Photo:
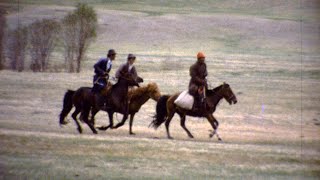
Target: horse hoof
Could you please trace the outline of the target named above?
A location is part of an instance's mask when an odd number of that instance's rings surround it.
[[[66,125],[70,122],[68,121],[60,121],[60,126],[62,125]]]
[[[190,138],[194,138],[191,134],[189,137]]]
[[[169,135],[168,139],[173,140],[174,138],[170,136]]]
[[[137,134],[131,132],[128,134],[132,135],[136,135]]]
[[[94,134],[98,134],[98,132],[97,131],[93,131]]]
[[[209,134],[209,138],[212,138],[214,134]]]
[[[218,141],[222,141],[222,139],[220,138],[218,138]]]
[[[110,127],[102,126],[101,127],[97,127],[97,129],[105,131]]]
[[[82,133],[82,129],[78,128],[78,131],[81,135]]]

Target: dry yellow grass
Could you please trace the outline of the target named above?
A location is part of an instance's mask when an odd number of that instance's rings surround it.
[[[262,12],[251,10],[259,5],[268,6],[265,1],[241,6],[244,10],[248,6],[249,11],[229,9],[232,4],[229,0],[219,5],[218,11],[206,11],[205,7],[196,13],[188,10],[189,5],[180,9],[173,6],[171,8],[159,6],[150,1],[151,5],[144,4],[151,12],[143,12],[140,5],[134,3],[131,10],[124,4],[95,5],[99,19],[98,40],[88,49],[88,60],[84,62],[83,70],[80,74],[57,73],[41,73],[0,71],[0,179],[15,179],[19,178],[34,179],[108,179],[213,179],[318,179],[320,175],[320,131],[319,61],[319,29],[313,18],[319,18],[313,14],[316,8],[307,12],[300,30],[298,9],[294,3],[280,4]],[[186,89],[189,79],[188,68],[194,61],[195,52],[201,50],[206,52],[210,86],[215,87],[225,81],[230,84],[238,99],[238,104],[230,106],[223,100],[214,115],[220,123],[219,133],[224,142],[209,138],[210,124],[204,119],[187,117],[186,124],[196,139],[189,139],[179,124],[178,116],[174,117],[170,129],[175,140],[167,140],[163,125],[156,131],[148,127],[155,111],[155,102],[151,100],[145,104],[135,118],[133,129],[137,136],[128,136],[128,123],[121,128],[93,135],[87,126],[83,124],[84,134],[78,135],[74,121],[69,117],[70,123],[61,129],[58,124],[58,116],[62,107],[62,99],[66,89],[76,89],[81,86],[91,86],[93,72],[92,65],[110,46],[119,52],[114,68],[118,67],[125,59],[127,53],[132,52],[138,55],[136,66],[145,83],[156,82],[163,94],[178,92]],[[23,23],[28,24],[36,18],[50,17],[54,16],[59,19],[73,7],[68,6],[34,5],[24,7],[19,13]],[[99,112],[96,117],[98,126],[109,123],[105,112]],[[14,27],[17,19],[17,13],[8,14],[9,27]],[[62,55],[58,52],[53,58],[53,64],[62,63]],[[207,7],[217,6],[216,1]],[[122,119],[120,114],[114,119]],[[284,12],[274,12],[279,9]]]

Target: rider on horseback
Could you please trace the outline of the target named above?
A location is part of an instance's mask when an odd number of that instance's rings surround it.
[[[114,49],[111,49],[108,51],[107,58],[101,58],[94,66],[94,70],[95,74],[93,80],[93,87],[92,91],[98,96],[100,96],[100,98],[98,98],[98,105],[99,107],[103,107],[104,106],[105,98],[101,98],[104,97],[106,97],[107,94],[110,89],[111,85],[111,84],[108,83],[109,75],[109,73],[112,67],[112,61],[114,61],[116,56],[116,53]],[[105,91],[102,90],[106,89],[105,90]]]
[[[93,87],[94,92],[99,92],[99,88],[100,89],[106,86],[109,78],[109,73],[112,67],[112,61],[115,60],[116,54],[115,50],[111,49],[108,51],[107,58],[101,58],[94,66],[94,70],[95,74],[93,80],[94,89]]]
[[[206,88],[207,90],[207,84],[206,77],[208,73],[207,74],[207,70],[205,62],[205,57],[204,53],[200,52],[197,55],[197,62],[193,64],[190,68],[190,75],[191,77],[189,85],[189,92],[194,98],[195,99],[193,107],[193,111],[198,111],[204,108],[205,90]]]
[[[127,62],[121,65],[118,69],[115,76],[117,77],[115,78],[119,78],[125,74],[130,74],[136,82],[140,83],[144,81],[143,80],[142,78],[138,76],[135,66],[133,65],[136,59],[136,56],[132,54],[128,54],[127,61]]]

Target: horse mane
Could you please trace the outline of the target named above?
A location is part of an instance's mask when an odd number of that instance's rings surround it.
[[[140,97],[146,93],[148,92],[157,91],[158,89],[158,87],[156,83],[153,82],[148,84],[147,85],[136,88],[131,89],[128,91],[128,95],[133,98],[136,97]]]
[[[228,87],[229,85],[225,83],[217,87],[215,87],[215,88],[211,90],[212,89],[208,89],[206,93],[207,93],[208,97],[209,96],[219,91],[222,87],[227,85]]]
[[[216,92],[220,90],[223,86],[224,85],[221,85],[213,89],[211,90],[215,92]]]

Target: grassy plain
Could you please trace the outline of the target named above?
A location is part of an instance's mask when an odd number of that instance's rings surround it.
[[[320,110],[319,58],[320,52],[319,7],[316,1],[284,1],[266,1],[262,0],[241,2],[227,1],[170,1],[166,2],[152,0],[134,1],[96,1],[90,3],[97,10],[99,19],[98,38],[90,47],[82,72],[78,74],[58,73],[41,73],[0,71],[0,179],[187,179],[318,179],[320,175]],[[208,138],[210,126],[205,119],[187,118],[187,126],[196,138],[189,139],[179,124],[178,116],[172,121],[171,130],[174,140],[167,140],[163,125],[156,131],[148,127],[155,109],[155,102],[150,100],[135,117],[134,127],[135,136],[128,136],[128,124],[117,130],[112,130],[93,135],[87,126],[83,124],[85,134],[79,135],[71,118],[69,124],[61,129],[58,124],[58,116],[62,107],[62,99],[66,89],[76,89],[81,86],[91,86],[93,72],[91,65],[110,48],[115,48],[119,53],[114,65],[114,69],[124,62],[126,54],[131,52],[137,55],[136,67],[146,83],[157,82],[163,95],[184,90],[187,86],[189,78],[188,68],[195,60],[195,53],[200,50],[206,52],[210,86],[215,87],[225,81],[230,84],[238,99],[238,104],[230,106],[223,100],[214,115],[220,122],[219,132],[223,142]],[[19,16],[21,24],[27,25],[36,19],[49,18],[61,19],[77,1],[46,1],[26,0],[18,9],[15,1],[3,1],[0,5],[10,10],[7,16],[9,28],[15,28]],[[50,65],[59,65],[63,63],[63,56],[57,50]],[[108,121],[106,113],[100,112],[97,116],[97,125],[105,125]],[[115,119],[122,119],[119,114]]]

